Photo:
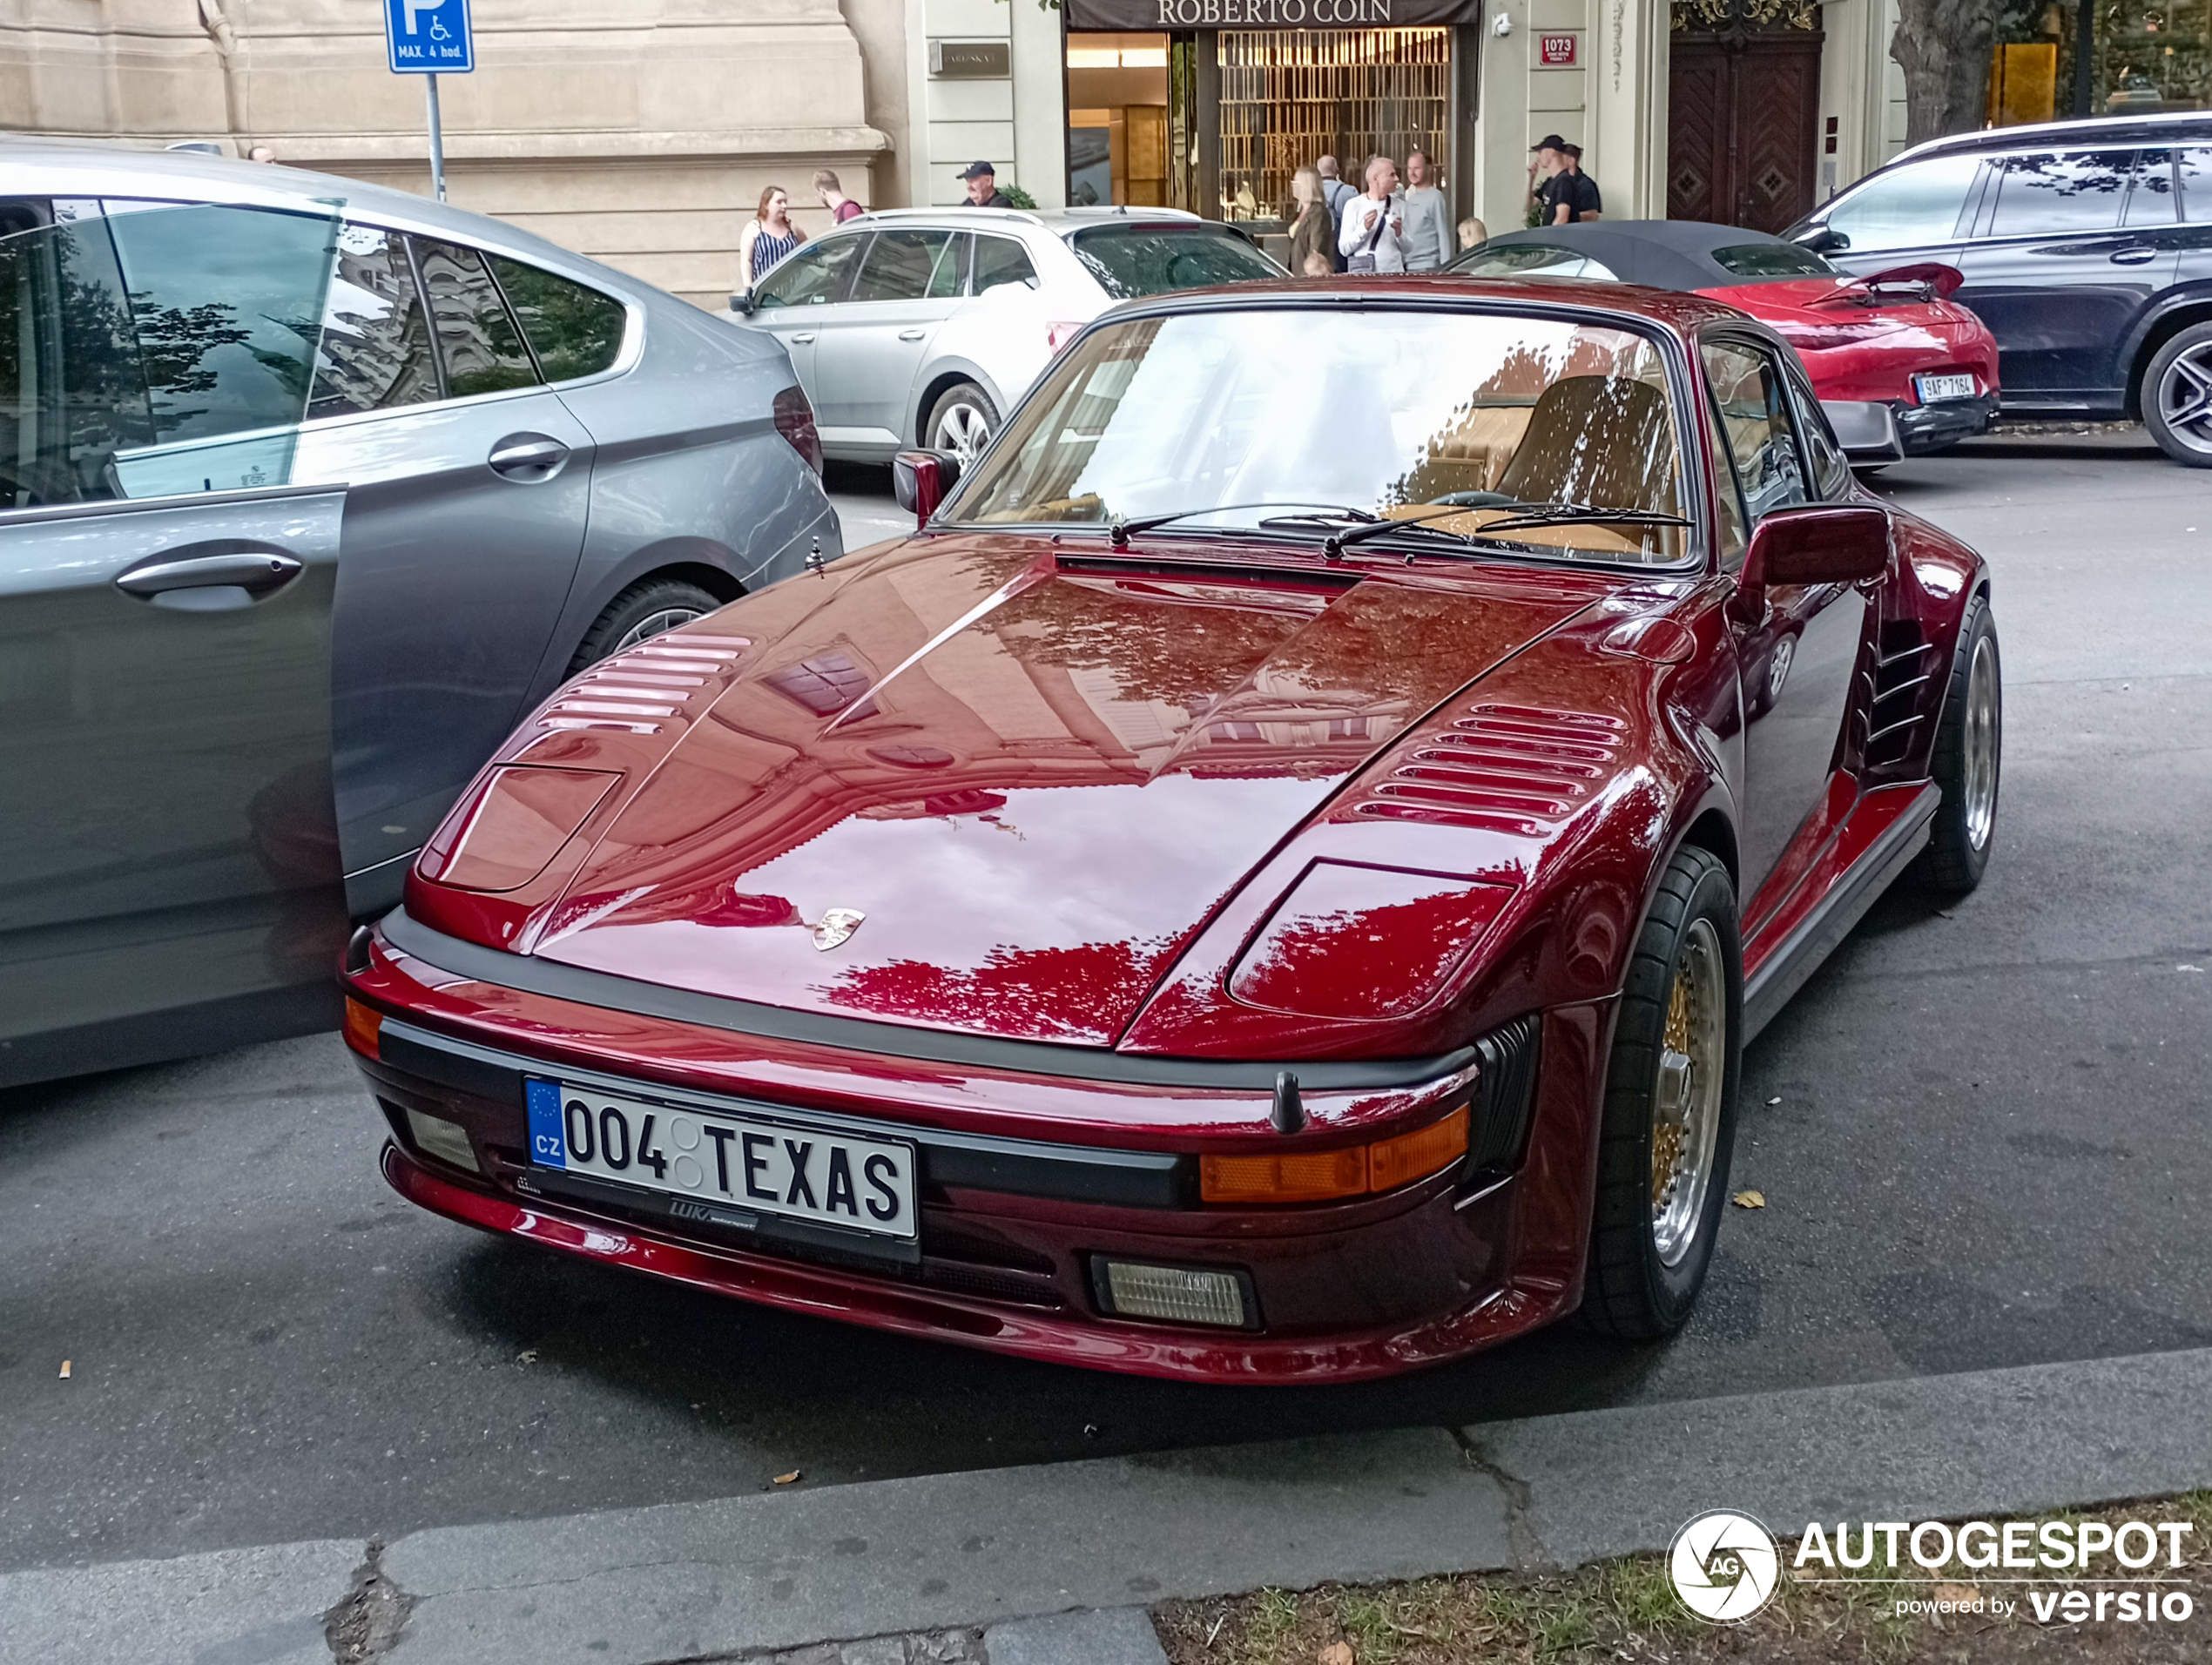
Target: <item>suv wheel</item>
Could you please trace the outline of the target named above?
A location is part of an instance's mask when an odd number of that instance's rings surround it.
[[[720,608],[724,603],[702,587],[682,580],[647,578],[625,589],[610,602],[585,635],[570,664],[567,674],[573,675],[604,658],[664,631],[691,622]]]
[[[928,448],[953,452],[960,460],[963,473],[973,466],[997,430],[1000,417],[988,394],[974,382],[962,381],[948,388],[935,402],[924,426]]]
[[[2183,329],[2167,342],[2152,359],[2143,379],[2141,401],[2145,422],[2153,437],[2170,458],[2187,466],[2212,468],[2212,320]]]

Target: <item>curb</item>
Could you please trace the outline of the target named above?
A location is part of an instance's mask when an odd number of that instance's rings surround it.
[[[2176,1352],[1564,1414],[1447,1431],[1420,1429],[959,1473],[410,1534],[380,1552],[341,1540],[0,1576],[0,1662],[206,1665],[330,1665],[323,1624],[372,1570],[388,1622],[346,1660],[408,1665],[669,1665],[667,1662],[776,1657],[789,1665],[1162,1665],[1143,1607],[1163,1600],[1457,1572],[1558,1567],[1665,1547],[1682,1521],[1715,1506],[1752,1512],[1787,1537],[1812,1519],[1975,1516],[2054,1510],[2212,1487],[2212,1348]]]

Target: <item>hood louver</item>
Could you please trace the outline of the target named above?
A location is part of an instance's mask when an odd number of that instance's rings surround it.
[[[1495,831],[1524,837],[1541,837],[1578,810],[1611,772],[1626,725],[1614,718],[1514,705],[1480,705],[1397,758],[1389,772],[1354,808],[1354,814]]]

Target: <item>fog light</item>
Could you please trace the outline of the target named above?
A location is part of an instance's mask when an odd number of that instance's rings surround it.
[[[413,1139],[420,1149],[451,1164],[473,1172],[482,1172],[465,1130],[455,1122],[409,1108],[406,1112]]]
[[[1243,1277],[1235,1272],[1100,1260],[1097,1284],[1102,1302],[1114,1316],[1157,1318],[1172,1322],[1239,1328],[1247,1325],[1249,1308]]]

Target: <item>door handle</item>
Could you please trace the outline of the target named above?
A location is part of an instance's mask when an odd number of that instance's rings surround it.
[[[2115,251],[2108,257],[2111,263],[2121,265],[2138,265],[2148,263],[2156,258],[2156,250],[2146,247],[2132,246]]]
[[[927,332],[923,327],[914,327],[899,331],[898,337],[899,340],[910,342],[922,340]]]
[[[523,483],[534,483],[550,480],[561,470],[570,454],[570,447],[556,439],[540,434],[525,432],[508,435],[495,444],[488,457],[488,467],[503,477]]]
[[[175,590],[221,587],[239,589],[256,600],[273,593],[299,576],[306,564],[298,557],[277,547],[237,540],[224,540],[177,549],[142,560],[116,576],[113,583],[125,593],[146,600]]]
[[[794,344],[811,344],[816,340],[816,333],[813,331],[793,334],[789,339]]]

